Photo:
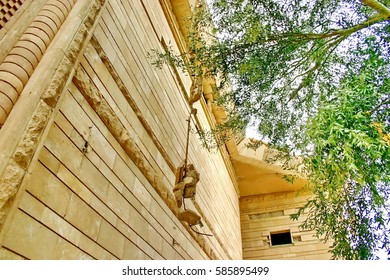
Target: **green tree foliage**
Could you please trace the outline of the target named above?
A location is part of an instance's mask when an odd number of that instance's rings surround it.
[[[390,28],[389,24],[390,10],[378,1],[331,1],[319,0],[315,1],[235,0],[213,0],[211,4],[214,23],[216,27],[218,39],[213,43],[201,44],[197,42],[192,44],[198,60],[213,73],[222,73],[222,81],[234,83],[232,89],[224,98],[235,104],[234,113],[239,115],[248,122],[253,121],[259,126],[259,132],[273,144],[288,145],[301,131],[301,125],[305,125],[307,118],[317,111],[319,104],[325,100],[330,100],[333,89],[338,86],[339,78],[348,68],[360,63],[361,57],[351,54],[367,36],[375,36],[379,42],[383,52],[389,52]]]
[[[314,192],[314,196],[300,212],[307,208],[311,210],[303,228],[316,230],[318,236],[333,240],[332,254],[335,258],[356,259],[373,259],[379,247],[390,253],[390,204],[389,200],[390,164],[390,137],[384,133],[383,127],[389,123],[390,81],[390,67],[378,53],[369,40],[367,49],[360,51],[360,55],[364,54],[368,56],[357,72],[350,70],[344,77],[339,86],[333,93],[333,101],[324,103],[319,109],[316,115],[310,119],[305,131],[306,140],[302,143],[306,147],[305,156],[309,177],[308,187]],[[300,213],[292,217],[297,219]]]

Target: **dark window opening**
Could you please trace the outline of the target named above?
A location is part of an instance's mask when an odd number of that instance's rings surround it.
[[[279,245],[288,244],[292,244],[292,240],[290,231],[283,231],[285,232],[281,232],[271,233],[271,244],[272,246]]]

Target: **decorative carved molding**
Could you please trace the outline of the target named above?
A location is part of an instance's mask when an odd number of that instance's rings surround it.
[[[33,73],[46,50],[73,7],[77,0],[49,0],[43,7],[41,11],[17,42],[12,50],[4,60],[0,66],[0,127],[3,125],[10,112],[17,101],[24,87]]]

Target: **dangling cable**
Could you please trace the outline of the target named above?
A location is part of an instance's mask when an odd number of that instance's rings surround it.
[[[184,166],[184,174],[183,178],[186,177],[187,171],[188,156],[189,146],[189,140],[190,132],[191,126],[190,128],[191,122],[191,116],[193,113],[193,109],[192,109],[187,120],[186,121],[188,122],[187,129],[186,147],[185,153]],[[186,208],[184,196],[184,190],[183,192],[182,199],[184,210],[188,210]]]
[[[186,212],[187,209],[186,208],[184,196],[184,192],[183,190],[182,203],[183,207]]]
[[[189,145],[190,128],[191,120],[192,111],[191,111],[189,116],[187,120],[186,120],[188,123],[187,127],[187,131],[186,148],[185,152],[184,167],[184,177],[186,176],[187,170],[188,155]]]
[[[193,231],[198,234],[212,237],[213,235],[212,234],[202,233],[198,231],[193,228],[193,225],[189,225],[192,231]]]
[[[186,121],[188,122],[187,129],[187,133],[186,146],[184,164],[184,176],[182,177],[186,177],[187,171],[188,156],[189,144],[189,140],[191,125],[191,118],[192,114],[196,113],[196,109],[192,109],[188,118]],[[189,225],[189,226],[193,232],[194,232],[201,235],[208,236],[212,237],[213,235],[212,234],[202,233],[194,229],[192,225]],[[184,196],[184,192],[183,190],[182,201],[183,207],[185,211],[187,210],[186,208]]]

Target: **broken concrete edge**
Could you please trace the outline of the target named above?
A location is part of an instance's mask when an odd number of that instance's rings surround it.
[[[0,181],[0,229],[3,224],[5,220],[7,214],[12,204],[13,199],[18,191],[20,185],[26,172],[23,168],[18,165],[15,161],[11,160],[5,171],[3,176]]]

